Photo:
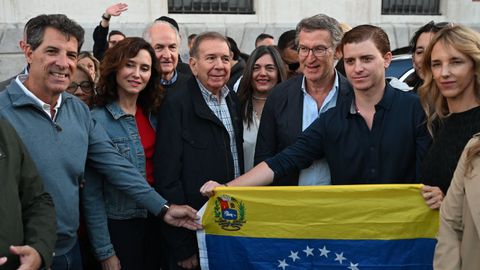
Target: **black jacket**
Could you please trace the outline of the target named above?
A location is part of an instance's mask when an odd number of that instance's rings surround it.
[[[166,85],[162,85],[166,91],[167,93],[171,91],[176,91],[177,89],[181,89],[185,88],[189,80],[193,75],[189,74],[190,75],[181,72],[177,70],[177,80],[172,84]]]
[[[177,72],[179,72],[179,74],[182,74],[187,76],[191,76],[192,74],[191,68],[190,68],[189,64],[181,62],[179,57],[179,61],[176,68]]]
[[[238,61],[231,69],[230,77],[227,83],[228,88],[233,91],[233,87],[237,81],[243,74],[244,70],[246,66],[246,61],[241,58],[239,58]]]
[[[195,77],[191,77],[183,88],[168,92],[159,114],[157,130],[156,147],[154,164],[155,187],[160,194],[172,204],[187,204],[198,210],[206,202],[208,198],[201,195],[199,190],[202,185],[209,180],[215,180],[220,183],[224,183],[234,179],[234,170],[233,159],[231,154],[229,134],[222,123],[214,114],[205,102]],[[177,261],[188,258],[197,252],[197,246],[194,232],[183,229],[164,226],[166,242],[172,254]],[[240,170],[243,171],[243,127],[237,97],[232,90],[226,99],[235,132],[236,144],[238,153]]]
[[[0,267],[2,269],[17,269],[19,265],[19,257],[9,253],[9,245],[21,246],[29,245],[37,251],[42,258],[43,265],[48,269],[52,261],[52,257],[57,237],[55,211],[52,199],[48,193],[44,191],[42,182],[35,165],[13,127],[4,120],[0,120],[0,209],[1,218],[0,225],[0,257],[7,256],[8,260],[6,264]]]
[[[255,165],[277,154],[287,147],[295,142],[297,138],[302,132],[303,106],[304,95],[301,89],[303,75],[298,75],[279,84],[273,89],[266,102],[263,110],[258,133],[257,138],[254,162]],[[353,91],[345,77],[339,74],[339,87],[338,91],[337,104],[344,101],[346,97]],[[290,186],[294,186],[298,185],[299,172],[297,172],[275,180],[274,185]]]
[[[98,61],[102,61],[105,52],[108,48],[108,42],[107,38],[109,30],[109,27],[103,27],[100,22],[100,24],[95,27],[93,34],[94,45],[93,46],[93,52],[94,56]]]

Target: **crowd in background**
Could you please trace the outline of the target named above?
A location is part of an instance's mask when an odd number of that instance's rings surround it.
[[[240,51],[234,39],[213,31],[188,35],[189,56],[181,58],[179,26],[174,19],[163,15],[146,26],[142,37],[129,37],[117,30],[110,30],[110,20],[128,10],[128,5],[119,3],[107,7],[93,33],[93,53],[83,47],[84,29],[65,15],[38,15],[25,24],[23,38],[19,43],[27,63],[25,69],[0,85],[0,159],[1,181],[0,269],[120,269],[199,269],[199,256],[195,230],[201,229],[195,214],[219,186],[243,186],[276,185],[283,186],[422,183],[421,195],[431,211],[440,211],[440,227],[433,265],[435,269],[474,269],[480,265],[480,218],[477,210],[480,203],[480,138],[480,34],[462,24],[429,22],[415,32],[410,43],[414,73],[404,82],[409,87],[400,89],[396,81],[385,77],[385,70],[393,62],[389,39],[383,29],[373,25],[348,26],[322,13],[300,20],[295,29],[284,32],[277,40],[268,33],[261,33],[254,42],[256,49],[249,55]]]

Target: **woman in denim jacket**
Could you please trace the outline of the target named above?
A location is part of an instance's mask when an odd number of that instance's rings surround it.
[[[156,122],[154,116],[158,109],[164,92],[159,83],[155,52],[151,46],[141,38],[126,38],[115,46],[107,51],[101,65],[101,76],[97,87],[98,95],[96,101],[97,106],[92,111],[93,116],[105,129],[119,152],[136,166],[150,184],[153,184],[153,155],[155,140],[155,132]],[[121,263],[121,269],[147,269],[143,262],[147,260],[146,240],[151,237],[147,229],[149,220],[146,209],[138,207],[134,201],[125,194],[104,181],[98,181],[102,176],[87,168],[86,173],[86,182],[84,192],[88,195],[84,201],[87,227],[95,256],[102,264],[102,269],[119,269]]]

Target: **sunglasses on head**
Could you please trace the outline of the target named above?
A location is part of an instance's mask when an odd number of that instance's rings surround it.
[[[430,21],[429,24],[433,24],[433,25],[436,29],[441,30],[441,29],[454,26],[454,23],[450,22],[443,22],[435,23],[434,21]]]

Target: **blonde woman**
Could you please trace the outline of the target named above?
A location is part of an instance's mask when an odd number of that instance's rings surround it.
[[[423,161],[421,179],[425,185],[422,193],[427,204],[433,209],[438,209],[449,187],[454,171],[463,149],[470,138],[476,133],[480,132],[480,87],[479,83],[480,63],[480,35],[475,31],[464,26],[456,25],[450,25],[437,33],[433,38],[425,53],[423,68],[425,81],[420,89],[419,94],[424,108],[427,114],[427,122],[430,133],[433,137],[433,141]]]

